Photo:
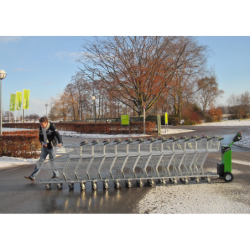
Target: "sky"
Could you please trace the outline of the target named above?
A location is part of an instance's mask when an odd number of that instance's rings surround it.
[[[41,116],[46,115],[46,108],[45,103],[49,104],[47,113],[51,106],[52,99],[62,92],[66,86],[70,81],[72,76],[78,71],[81,64],[75,61],[79,58],[82,44],[87,40],[92,38],[88,36],[0,36],[0,69],[5,70],[7,76],[3,81],[2,99],[3,111],[9,110],[10,94],[16,91],[23,91],[23,89],[30,89],[30,110],[25,110],[25,114],[30,114],[35,113]],[[245,91],[250,91],[250,36],[196,36],[198,43],[203,45],[207,45],[210,51],[208,59],[208,68],[212,68],[215,72],[220,89],[225,91],[224,95],[219,99],[217,104],[227,104],[227,99],[232,93],[239,94]],[[17,111],[16,115],[21,115],[21,111]]]

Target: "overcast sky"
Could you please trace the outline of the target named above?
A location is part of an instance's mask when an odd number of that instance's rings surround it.
[[[10,94],[25,89],[30,89],[30,110],[25,110],[25,114],[34,113],[41,115],[45,115],[45,102],[50,103],[51,97],[55,97],[62,92],[66,85],[70,82],[71,76],[77,72],[81,65],[75,61],[79,56],[81,46],[88,37],[69,36],[59,37],[49,37],[45,36],[35,37],[28,36],[26,37],[0,37],[0,69],[6,70],[7,76],[3,81],[3,108],[5,111],[9,109]],[[211,55],[208,59],[208,66],[213,68],[217,76],[217,80],[219,84],[219,88],[223,89],[225,92],[219,103],[225,104],[229,95],[233,93],[242,93],[249,89],[250,81],[250,37],[217,37],[213,36],[209,37],[197,37],[198,42],[209,47],[211,51]]]

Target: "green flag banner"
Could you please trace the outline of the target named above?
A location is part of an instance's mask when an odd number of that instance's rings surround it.
[[[24,89],[23,90],[23,109],[29,109],[29,102],[30,90]]]
[[[21,110],[22,100],[22,92],[16,91],[16,110]]]
[[[121,125],[129,125],[129,115],[121,115]]]
[[[10,105],[9,110],[11,111],[15,111],[15,107],[16,95],[15,94],[11,94],[10,97]]]

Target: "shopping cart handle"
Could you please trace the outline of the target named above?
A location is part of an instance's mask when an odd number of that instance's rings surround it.
[[[80,142],[80,146],[82,146],[88,144],[88,141],[86,140],[82,142]]]
[[[220,141],[225,139],[221,137],[217,140]]]
[[[98,140],[94,141],[96,140],[92,141],[92,145],[94,145],[98,144],[99,141]]]

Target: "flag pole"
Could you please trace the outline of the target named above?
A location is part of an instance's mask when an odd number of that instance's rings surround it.
[[[23,99],[22,103],[23,105],[24,97],[24,88],[23,90]],[[24,122],[24,107],[23,109],[23,124]]]
[[[17,94],[15,94],[15,125],[16,123],[16,100]],[[16,126],[15,127],[16,129]]]
[[[10,122],[10,104],[9,106],[9,124]],[[10,95],[10,103],[11,101],[11,93]]]

